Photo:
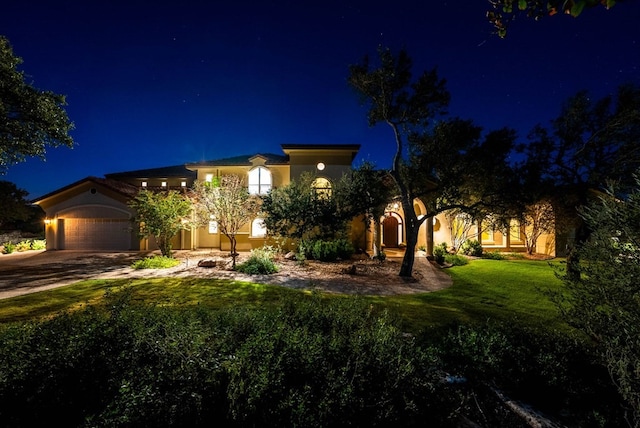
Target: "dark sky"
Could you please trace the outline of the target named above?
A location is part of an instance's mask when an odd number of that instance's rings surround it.
[[[516,129],[522,138],[537,123],[548,124],[558,113],[564,99],[585,88],[598,98],[615,91],[619,84],[629,82],[640,84],[640,0],[629,0],[607,11],[601,7],[587,10],[577,19],[561,15],[535,22],[522,18],[513,24],[506,40],[496,37],[485,17],[487,1],[297,1],[106,1],[6,1],[0,12],[0,33],[11,41],[15,54],[23,58],[22,67],[36,87],[67,95],[67,112],[77,128],[72,132],[77,147],[48,149],[46,163],[35,159],[12,167],[4,178],[28,191],[32,199],[87,176],[200,161],[248,153],[269,152],[280,153],[280,143],[362,144],[358,160],[371,159],[380,167],[389,167],[394,145],[389,127],[368,128],[364,109],[346,82],[349,64],[357,63],[367,53],[374,55],[379,44],[396,49],[405,47],[414,60],[416,73],[436,67],[452,95],[449,114],[471,119],[488,131],[506,126]]]

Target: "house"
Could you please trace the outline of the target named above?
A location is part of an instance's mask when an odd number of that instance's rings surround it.
[[[252,194],[265,194],[273,187],[284,186],[305,172],[314,172],[325,187],[350,170],[360,147],[356,145],[322,144],[318,145],[282,144],[283,154],[262,153],[236,156],[228,158],[166,167],[106,174],[104,178],[88,177],[45,195],[33,201],[45,211],[45,235],[47,242],[47,250],[90,250],[101,251],[150,250],[156,248],[153,239],[139,239],[131,221],[135,215],[128,203],[140,189],[169,190],[189,189],[195,180],[211,181],[220,176],[234,174],[242,176]],[[206,227],[182,231],[173,241],[173,249],[217,248],[229,250],[229,242],[219,231],[214,220]],[[255,219],[238,234],[238,250],[246,250],[261,246],[267,241],[261,219]]]
[[[162,189],[187,190],[196,181],[212,181],[224,175],[241,175],[252,194],[265,194],[272,188],[286,185],[306,172],[315,173],[318,187],[328,187],[350,169],[360,147],[355,145],[326,144],[322,145],[282,144],[282,154],[264,153],[242,155],[221,159],[157,168],[107,174],[104,178],[88,177],[34,200],[46,213],[45,230],[48,250],[90,250],[99,251],[152,250],[157,248],[152,238],[139,240],[132,221],[134,213],[127,203],[141,189]],[[480,241],[486,250],[525,251],[523,228],[513,221],[509,231],[494,230],[472,225],[464,230],[467,236]],[[214,218],[207,226],[181,231],[172,242],[174,249],[214,248],[224,250],[230,250],[229,241],[218,229]],[[431,250],[434,244],[445,242],[451,245],[456,239],[456,220],[443,214],[424,222],[419,232],[418,246]],[[399,204],[390,203],[381,222],[379,237],[384,248],[402,248],[405,241],[404,215]],[[247,250],[265,245],[267,238],[262,219],[256,218],[237,234],[237,250]],[[371,250],[373,235],[371,230],[365,231],[361,222],[354,222],[352,234],[356,247]],[[540,236],[537,247],[538,252],[554,255],[555,249],[553,234]],[[427,212],[421,201],[415,200],[414,209],[419,216]]]

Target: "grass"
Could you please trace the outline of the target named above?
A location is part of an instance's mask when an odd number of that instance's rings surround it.
[[[179,265],[180,261],[176,259],[163,256],[153,256],[138,260],[132,263],[132,269],[159,269],[170,268]]]
[[[429,326],[446,325],[455,322],[485,322],[489,319],[552,328],[565,328],[552,304],[545,294],[546,290],[558,290],[560,284],[548,262],[524,260],[497,260],[477,259],[466,265],[447,269],[453,280],[453,286],[439,292],[393,296],[367,296],[362,298],[400,318],[408,331],[416,331]],[[49,316],[63,310],[72,310],[83,305],[100,302],[106,292],[118,292],[124,288],[132,288],[135,299],[161,305],[195,306],[216,309],[233,305],[262,305],[277,304],[286,296],[305,292],[275,286],[219,279],[187,278],[155,278],[143,279],[88,280],[68,286],[8,299],[0,300],[0,323],[22,321]],[[347,298],[344,296],[326,295],[325,298]]]

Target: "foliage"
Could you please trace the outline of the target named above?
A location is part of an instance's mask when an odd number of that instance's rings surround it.
[[[578,276],[565,273],[563,277],[567,292],[555,296],[564,315],[568,321],[585,332],[597,342],[600,356],[630,408],[630,419],[634,419],[634,426],[640,425],[640,385],[637,380],[640,369],[640,306],[637,301],[640,294],[640,210],[640,178],[636,177],[636,188],[622,200],[616,196],[616,188],[612,187],[596,202],[581,210],[581,214],[592,233],[589,239],[579,249],[580,260]]]
[[[275,250],[267,245],[261,248],[253,249],[248,259],[235,267],[237,271],[252,275],[265,274],[270,274],[278,272],[278,266],[274,263],[275,254]]]
[[[486,259],[497,260],[506,260],[507,258],[504,254],[498,251],[488,251],[483,253],[482,257]]]
[[[414,80],[411,73],[412,61],[403,49],[396,56],[388,49],[380,48],[378,52],[378,63],[373,66],[367,56],[361,63],[350,67],[349,82],[358,92],[362,101],[368,108],[367,117],[371,126],[381,123],[390,126],[393,132],[396,149],[390,172],[395,184],[405,218],[406,241],[407,247],[400,269],[400,276],[411,276],[419,228],[426,219],[453,208],[463,208],[475,217],[480,217],[481,206],[498,212],[497,201],[508,202],[509,189],[514,177],[507,164],[508,155],[512,149],[516,133],[506,129],[491,132],[482,137],[482,130],[468,121],[457,119],[442,121],[435,120],[445,112],[450,96],[445,87],[445,81],[439,78],[435,69],[423,73]],[[424,202],[427,211],[419,218],[414,209],[414,201],[417,197]]]
[[[0,173],[4,173],[9,166],[23,161],[28,157],[34,156],[44,159],[47,146],[55,147],[64,146],[72,147],[74,143],[69,133],[74,127],[63,107],[66,105],[65,97],[49,91],[42,91],[27,83],[25,73],[18,70],[18,66],[22,63],[22,59],[14,55],[12,47],[6,37],[0,35]]]
[[[3,253],[6,254],[10,254],[14,252],[16,248],[16,245],[10,241],[3,244]]]
[[[153,235],[156,239],[157,243],[163,257],[172,257],[171,249],[172,247],[171,240],[176,233],[188,227],[186,220],[191,212],[191,203],[180,193],[173,190],[157,192],[146,190],[141,190],[129,204],[136,212],[134,219],[135,223],[139,224],[139,237],[146,238]]]
[[[220,230],[230,241],[231,253],[234,268],[236,265],[236,259],[238,254],[236,250],[237,242],[236,236],[239,231],[256,216],[259,209],[259,204],[257,197],[250,195],[241,178],[235,175],[225,175],[215,182],[195,182],[192,197],[198,218],[198,224],[207,224],[212,220],[216,221]]]
[[[522,147],[526,159],[518,175],[524,178],[529,194],[539,193],[553,204],[557,219],[565,219],[564,223],[556,224],[556,228],[566,232],[572,232],[572,236],[566,244],[569,274],[577,269],[576,246],[589,238],[589,232],[575,207],[585,206],[611,181],[617,181],[621,192],[628,192],[634,185],[633,174],[640,165],[640,153],[637,149],[640,138],[640,87],[632,85],[622,85],[615,94],[595,100],[584,90],[567,100],[560,113],[548,129],[538,125],[531,133],[530,142]]]
[[[29,217],[31,213],[28,207],[28,202],[24,199],[28,194],[28,192],[17,187],[14,183],[0,180],[0,230],[10,224],[14,224],[19,221],[26,221]],[[2,165],[0,159],[0,167]],[[0,150],[0,157],[2,152]]]
[[[261,209],[265,225],[270,234],[282,237],[287,237],[297,240],[330,239],[345,232],[347,221],[352,219],[352,213],[338,208],[335,188],[328,196],[325,192],[319,192],[312,186],[316,177],[309,173],[304,173],[297,179],[293,180],[287,185],[272,189],[263,199]]]
[[[455,379],[460,379],[467,384],[488,386],[492,391],[500,391],[516,402],[523,402],[547,415],[556,415],[560,420],[557,426],[623,426],[618,406],[620,401],[605,371],[598,367],[592,347],[585,338],[575,333],[555,332],[551,329],[542,330],[515,324],[489,321],[473,325],[467,324],[455,324],[443,329],[425,329],[420,335],[418,340],[434,352],[446,371]]]
[[[41,240],[36,239],[31,241],[31,249],[34,250],[42,250],[46,249],[46,240],[43,239]]]
[[[552,16],[558,13],[570,14],[571,16],[576,17],[580,15],[585,7],[589,8],[601,5],[608,9],[621,0],[550,0],[546,1],[540,0],[488,0],[492,7],[487,13],[487,17],[490,23],[495,27],[497,34],[501,37],[506,37],[509,24],[515,19],[517,15],[523,14],[532,19],[538,20],[546,16]]]
[[[30,240],[22,240],[15,245],[15,250],[19,252],[21,252],[28,251],[32,249],[32,244]]]
[[[454,209],[446,212],[445,215],[449,228],[450,234],[452,241],[452,252],[457,254],[471,236],[470,232],[478,223],[472,216],[458,209]]]
[[[445,254],[444,259],[445,262],[453,266],[463,266],[467,264],[468,264],[468,259],[464,257],[457,254]]]
[[[323,240],[317,240],[313,242],[313,246],[311,252],[312,258],[321,261],[335,261],[339,259],[348,260],[354,252],[354,248],[350,241],[343,239],[336,239],[327,241]]]
[[[143,259],[134,261],[131,266],[134,269],[159,269],[170,268],[179,265],[180,261],[173,258],[166,257],[162,256],[153,256],[151,257],[146,257]]]
[[[446,255],[449,254],[448,249],[448,247],[446,243],[442,243],[436,246],[435,246],[433,251],[435,260],[440,265],[444,264]]]
[[[478,240],[468,240],[464,242],[461,248],[463,254],[470,256],[477,257],[481,257],[483,254],[483,248],[481,244]]]

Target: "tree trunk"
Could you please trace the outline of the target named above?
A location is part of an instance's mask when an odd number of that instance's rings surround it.
[[[413,200],[406,200],[409,198],[403,197],[402,205],[405,217],[405,223],[406,245],[405,254],[401,266],[399,276],[408,278],[412,276],[413,266],[415,259],[415,253],[418,237],[419,229],[421,222],[419,222],[413,208]]]
[[[378,217],[377,216],[374,220],[372,241],[372,249],[373,257],[378,257],[380,254],[380,222]]]
[[[236,248],[237,241],[234,234],[233,236],[228,236],[231,246],[232,268],[235,269],[236,265],[236,260],[238,253],[237,255]]]
[[[161,252],[161,255],[165,257],[170,258],[172,257],[171,252],[171,245],[170,238],[169,238],[162,236],[158,236],[157,239],[158,246]]]

